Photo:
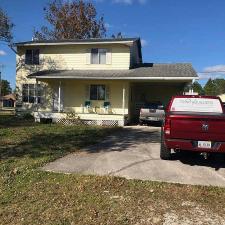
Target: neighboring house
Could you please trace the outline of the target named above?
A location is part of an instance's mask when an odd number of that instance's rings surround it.
[[[8,108],[6,109],[10,108],[14,108],[15,107],[16,99],[15,95],[13,94],[8,94],[10,95],[3,96],[0,100],[0,108]]]
[[[56,122],[66,117],[67,112],[73,112],[83,120],[89,124],[124,125],[128,120],[137,119],[140,107],[146,102],[158,100],[166,104],[172,95],[182,93],[184,86],[196,79],[197,75],[191,65],[186,63],[170,64],[155,64],[151,63],[145,64],[142,63],[142,52],[141,43],[139,38],[123,38],[121,39],[97,39],[75,40],[53,41],[33,41],[16,43],[17,51],[17,67],[16,82],[18,99],[21,104],[21,108],[25,110],[33,110],[37,122],[42,118],[51,118]]]
[[[225,103],[225,94],[220,95],[217,97],[221,97],[220,98],[223,103]]]

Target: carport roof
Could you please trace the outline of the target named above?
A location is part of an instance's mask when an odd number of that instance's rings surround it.
[[[187,63],[165,64],[157,64],[149,63],[147,64],[143,64],[135,68],[127,70],[49,70],[39,71],[28,76],[29,78],[46,79],[87,79],[110,79],[121,80],[125,79],[138,80],[179,80],[186,80],[184,79],[190,80],[198,78],[197,74],[193,68],[191,64]]]

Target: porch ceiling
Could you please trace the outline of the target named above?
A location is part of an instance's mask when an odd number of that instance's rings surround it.
[[[197,73],[196,73],[191,64],[184,63],[174,64],[154,64],[143,64],[135,68],[127,70],[46,70],[37,72],[29,75],[28,78],[45,79],[97,79],[118,80],[189,80],[198,79]]]

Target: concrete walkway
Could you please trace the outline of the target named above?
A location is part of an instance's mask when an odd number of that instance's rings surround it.
[[[172,161],[164,161],[159,158],[160,140],[160,128],[156,127],[135,126],[133,127],[127,127],[113,135],[97,145],[87,148],[81,153],[71,154],[46,165],[43,169],[47,171],[70,173],[90,174],[119,176],[131,179],[136,179],[158,181],[171,182],[187,184],[193,184],[206,185],[221,186],[225,187],[225,164],[223,161],[221,156],[216,156],[209,160],[204,160],[202,157],[195,154],[174,154]]]

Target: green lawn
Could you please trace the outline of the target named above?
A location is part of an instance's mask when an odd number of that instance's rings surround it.
[[[0,117],[0,224],[50,224],[55,225],[60,224],[69,225],[100,224],[104,225],[111,224],[163,224],[163,222],[170,224],[174,221],[185,221],[180,223],[184,225],[186,220],[190,220],[197,224],[202,221],[205,225],[213,221],[217,224],[222,224],[225,212],[225,189],[218,188],[148,182],[111,177],[85,176],[73,174],[59,174],[43,172],[39,168],[46,163],[71,152],[79,151],[82,147],[96,143],[110,133],[116,131],[116,129],[80,126],[64,127],[59,125],[35,124],[28,120],[21,120],[10,117]]]

